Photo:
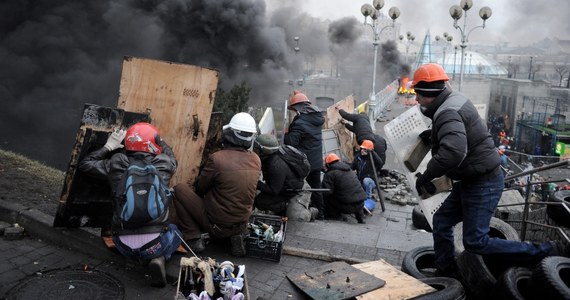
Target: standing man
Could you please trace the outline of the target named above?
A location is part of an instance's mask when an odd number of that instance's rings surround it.
[[[435,262],[438,272],[443,276],[453,276],[457,275],[454,254],[453,226],[463,220],[463,243],[467,251],[482,255],[492,254],[505,259],[532,260],[561,253],[557,243],[551,242],[536,244],[507,240],[489,236],[491,218],[500,199],[504,187],[503,174],[499,168],[500,162],[491,136],[473,104],[462,94],[453,91],[446,83],[449,79],[443,68],[439,64],[430,63],[421,66],[415,71],[412,86],[415,90],[417,100],[424,115],[432,120],[431,142],[432,156],[423,175],[418,172],[415,187],[419,194],[432,179],[445,175],[455,181],[451,193],[433,216],[433,234],[435,254]]]
[[[299,91],[295,90],[293,95],[290,99],[290,103],[288,109],[294,111],[296,114],[284,136],[284,144],[292,146],[305,153],[311,165],[311,170],[306,179],[307,183],[313,188],[321,188],[321,170],[323,166],[322,149],[322,126],[324,123],[324,118],[318,107],[311,104],[307,96]],[[324,220],[324,204],[322,195],[318,192],[312,192],[311,197],[311,207],[316,207],[319,211],[317,217],[318,220]]]
[[[179,184],[174,187],[176,213],[178,225],[182,232],[184,239],[194,252],[201,252],[205,250],[205,245],[200,233],[208,232],[211,238],[220,239],[230,238],[231,248],[231,254],[235,256],[245,256],[245,248],[243,234],[247,232],[247,224],[252,212],[258,179],[261,173],[261,165],[260,158],[252,150],[257,131],[257,125],[252,116],[244,112],[240,112],[233,116],[229,123],[223,127],[222,145],[223,149],[210,155],[199,176],[194,187],[184,183]]]

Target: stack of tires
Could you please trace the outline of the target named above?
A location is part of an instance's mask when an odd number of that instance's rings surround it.
[[[401,267],[402,271],[435,288],[437,291],[413,299],[515,299],[519,300],[528,299],[570,299],[570,258],[558,256],[550,256],[538,262],[531,262],[521,263],[516,265],[490,257],[478,255],[464,250],[462,243],[462,224],[458,223],[454,231],[454,235],[456,250],[456,259],[458,270],[458,278],[436,277],[435,254],[432,246],[424,246],[413,249],[405,255]],[[510,240],[520,240],[519,235],[513,227],[498,218],[492,218],[490,236]]]

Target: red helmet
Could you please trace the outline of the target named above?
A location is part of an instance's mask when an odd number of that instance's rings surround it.
[[[303,102],[310,102],[307,96],[299,91],[297,90],[295,90],[292,97],[291,97],[289,102],[288,109],[291,109],[293,105]]]
[[[340,159],[335,153],[330,153],[326,155],[325,159],[325,163],[328,164],[341,160]]]
[[[429,83],[439,81],[448,81],[449,79],[443,67],[437,64],[433,63],[429,63],[421,66],[415,71],[413,78],[412,87],[415,88],[418,83],[422,81]]]
[[[148,123],[140,122],[135,124],[128,128],[124,141],[125,141],[125,149],[128,151],[138,151],[145,152],[153,154],[158,154],[162,153],[162,148],[156,142],[156,138],[158,135],[158,129],[154,126]]]
[[[368,150],[372,150],[374,149],[374,145],[372,141],[368,140],[363,140],[360,146],[360,148],[362,148]]]

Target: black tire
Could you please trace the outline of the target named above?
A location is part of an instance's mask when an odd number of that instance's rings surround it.
[[[495,276],[487,266],[482,256],[468,251],[462,251],[457,258],[457,266],[461,278],[468,295],[473,295],[475,299],[484,299],[489,297],[497,281]]]
[[[547,212],[548,216],[552,219],[559,225],[567,227],[570,227],[570,214],[562,205],[556,204],[558,205],[547,205]],[[559,203],[565,203],[570,208],[570,190],[561,190],[553,193],[548,202]]]
[[[418,279],[422,278],[433,277],[436,269],[435,262],[435,254],[433,246],[421,246],[423,247],[418,247],[411,250],[404,256],[402,263],[401,270],[411,276]]]
[[[536,267],[533,271],[530,280],[530,284],[533,289],[540,292],[540,298],[545,299],[570,299],[570,290],[569,286],[570,282],[570,258],[558,256],[551,256],[543,259]]]
[[[466,298],[465,291],[462,284],[457,280],[453,278],[447,277],[433,277],[429,278],[421,278],[418,280],[436,289],[438,291],[427,294],[412,298],[412,299],[417,300],[461,300]]]
[[[416,205],[413,210],[412,213],[412,222],[414,226],[418,229],[422,229],[427,231],[428,232],[432,232],[432,229],[428,222],[426,217],[423,211],[419,205]]]
[[[489,236],[513,241],[520,241],[520,237],[517,231],[512,226],[498,218],[492,217],[490,221],[490,227]],[[465,250],[463,243],[463,222],[459,222],[455,227],[453,233],[454,236],[455,254],[457,256]]]
[[[534,299],[535,297],[534,291],[530,285],[530,279],[532,272],[530,269],[523,267],[509,267],[498,279],[495,288],[494,299],[517,300]]]

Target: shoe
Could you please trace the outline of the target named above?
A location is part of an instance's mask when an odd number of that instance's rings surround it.
[[[199,253],[204,251],[205,249],[205,245],[204,240],[200,237],[201,238],[187,240],[186,243],[191,250],[195,253]]]
[[[244,239],[242,235],[235,235],[230,238],[231,248],[231,253],[232,255],[237,257],[241,257],[245,256],[246,252]]]
[[[151,279],[151,286],[156,287],[165,287],[167,282],[166,279],[165,260],[164,256],[163,256],[152,259],[151,261],[150,261],[148,266]]]
[[[355,215],[356,219],[359,224],[365,224],[365,221],[363,220],[364,214],[362,210],[359,210],[361,211],[355,213]]]
[[[437,268],[435,272],[434,273],[434,277],[448,277],[460,280],[460,277],[459,272],[457,268],[457,264],[454,262],[450,264],[445,268]]]
[[[310,207],[309,209],[310,213],[310,220],[311,222],[315,220],[317,218],[319,211],[318,209],[314,207]]]

